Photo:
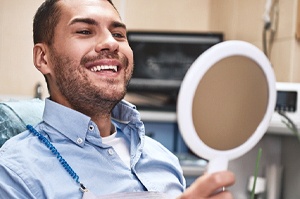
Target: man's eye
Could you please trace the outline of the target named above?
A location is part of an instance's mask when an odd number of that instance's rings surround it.
[[[91,33],[91,32],[87,30],[84,30],[80,31],[75,32],[79,34],[90,35]]]
[[[125,36],[121,33],[112,33],[113,37],[120,38],[125,38]]]

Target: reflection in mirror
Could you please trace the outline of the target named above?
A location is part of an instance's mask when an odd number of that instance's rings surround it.
[[[216,150],[229,150],[237,147],[244,143],[253,134],[265,115],[268,104],[268,83],[264,73],[259,65],[250,58],[242,56],[232,56],[223,59],[218,62],[207,71],[199,83],[194,96],[192,107],[192,113],[193,123],[197,133],[201,140],[208,146]]]

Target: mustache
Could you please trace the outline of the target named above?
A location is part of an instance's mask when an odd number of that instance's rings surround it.
[[[124,55],[125,56],[121,56],[117,53],[113,52],[104,51],[95,56],[86,56],[81,59],[80,64],[83,65],[84,65],[89,62],[93,62],[101,59],[116,59],[122,61],[120,62],[126,66],[128,66],[129,60],[128,62],[128,58]]]

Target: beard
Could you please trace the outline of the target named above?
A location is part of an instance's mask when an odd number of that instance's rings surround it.
[[[61,55],[54,49],[52,51],[52,63],[54,64],[54,68],[53,68],[56,79],[56,84],[60,92],[70,105],[74,109],[82,113],[91,117],[94,117],[98,115],[110,114],[112,109],[119,101],[123,99],[126,93],[127,87],[133,71],[133,67],[129,68],[128,63],[128,58],[124,56],[120,59],[118,55],[114,53],[110,53],[106,52],[95,57],[83,57],[79,65],[74,62],[70,57]],[[102,83],[95,83],[89,78],[87,69],[84,66],[84,64],[90,61],[98,60],[104,58],[113,58],[121,60],[125,71],[121,88],[119,84],[113,79],[107,79]]]

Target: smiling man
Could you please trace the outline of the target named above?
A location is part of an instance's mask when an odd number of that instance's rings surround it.
[[[46,77],[50,92],[51,100],[90,116],[99,128],[102,136],[106,136],[110,134],[110,114],[112,109],[124,96],[126,92],[126,88],[133,70],[133,58],[132,51],[128,44],[126,36],[126,26],[121,22],[118,14],[111,4],[105,1],[59,1],[58,5],[62,14],[58,15],[59,20],[55,28],[54,35],[49,35],[49,41],[44,41],[42,37],[40,40],[38,33],[43,31],[38,21],[39,13],[37,13],[35,29],[37,33],[35,35],[34,58],[34,62],[36,66]]]
[[[126,27],[122,22],[118,13],[111,1],[107,0],[46,0],[39,8],[34,19],[34,63],[37,69],[45,76],[50,96],[45,102],[43,121],[34,127],[28,126],[28,130],[12,138],[4,144],[0,151],[0,188],[1,198],[81,198],[87,193],[98,196],[116,193],[130,192],[161,193],[167,194],[171,198],[232,198],[231,194],[227,191],[215,193],[220,187],[228,186],[234,183],[234,175],[227,171],[202,176],[189,188],[185,190],[185,181],[177,158],[159,143],[145,135],[145,130],[135,106],[123,100],[133,69],[133,54],[126,37]]]

